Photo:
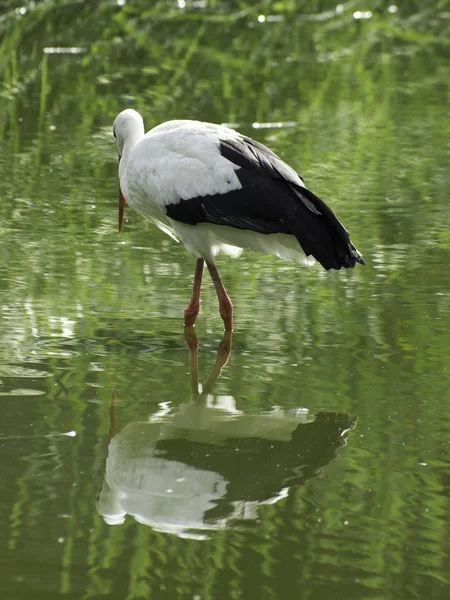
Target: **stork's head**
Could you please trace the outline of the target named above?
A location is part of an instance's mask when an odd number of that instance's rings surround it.
[[[119,179],[125,174],[129,154],[132,149],[144,135],[144,126],[142,116],[136,111],[132,109],[126,109],[120,113],[116,118],[113,125],[113,134],[116,140],[119,158],[119,162],[124,161],[120,164],[119,171]],[[126,200],[122,192],[122,188],[120,186],[119,195],[119,234],[121,233],[122,227],[123,217]]]
[[[126,109],[117,115],[113,125],[113,134],[116,139],[119,156],[119,160],[121,158],[125,150],[129,150],[144,136],[144,126],[142,117],[138,112],[133,109]]]

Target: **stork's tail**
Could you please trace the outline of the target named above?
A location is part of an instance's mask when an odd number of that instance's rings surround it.
[[[351,242],[350,239],[348,245],[347,261],[341,265],[345,268],[353,268],[357,262],[358,263],[364,265],[366,264],[361,254]]]
[[[347,231],[328,206],[319,198],[308,189],[303,187],[290,186],[302,202],[297,207],[296,218],[292,228],[292,233],[296,236],[306,255],[311,255],[326,269],[353,268],[356,263],[365,264],[362,256],[351,241]]]

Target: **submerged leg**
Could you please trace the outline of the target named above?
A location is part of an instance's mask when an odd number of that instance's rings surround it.
[[[199,395],[198,374],[198,338],[197,338],[194,326],[187,326],[184,330],[184,339],[189,351],[189,368],[190,372],[191,394],[191,399],[197,399]]]
[[[227,364],[231,354],[232,338],[232,330],[228,330],[224,332],[223,337],[218,347],[216,361],[209,377],[205,384],[203,386],[202,393],[203,395],[212,393],[216,380],[220,377],[222,370]]]
[[[226,332],[232,330],[232,317],[233,309],[231,301],[224,287],[216,267],[213,263],[207,263],[208,269],[214,284],[219,302],[219,312],[224,322]]]
[[[196,262],[194,281],[191,299],[185,310],[184,315],[184,324],[186,327],[193,326],[200,309],[200,295],[202,276],[204,264],[204,258],[198,258]]]
[[[112,392],[111,403],[109,413],[110,418],[109,437],[109,442],[113,439],[116,434],[116,425],[115,404],[115,396],[114,392]]]

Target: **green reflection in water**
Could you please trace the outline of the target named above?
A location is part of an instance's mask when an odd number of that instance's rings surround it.
[[[39,2],[16,12],[17,2],[6,1],[0,20],[0,110],[1,351],[1,555],[0,588],[10,598],[337,598],[448,598],[449,432],[449,224],[448,14],[443,2],[408,3],[389,13],[390,2],[344,3],[341,10],[331,3],[241,2],[196,4],[96,3]],[[97,512],[96,501],[113,455],[108,447],[111,394],[116,396],[117,445],[136,424],[151,420],[156,428],[168,428],[166,455],[251,486],[244,456],[257,452],[254,439],[238,449],[243,463],[227,461],[227,438],[216,444],[219,462],[205,465],[204,446],[186,434],[172,441],[173,423],[190,409],[192,367],[182,337],[182,314],[191,289],[194,259],[130,211],[122,239],[116,235],[117,166],[110,124],[119,110],[133,104],[150,126],[171,118],[195,118],[233,124],[268,145],[300,171],[314,191],[334,206],[368,265],[351,273],[329,273],[247,253],[237,260],[220,259],[220,270],[236,308],[233,353],[209,400],[227,408],[225,422],[261,423],[277,406],[280,416],[305,408],[312,421],[296,427],[326,433],[311,437],[311,461],[292,439],[281,443],[292,449],[293,473],[276,472],[278,479],[266,496],[273,498],[288,486],[286,497],[258,507],[249,520],[229,519],[227,527],[207,530],[207,540],[182,539],[126,518],[123,525],[111,527]],[[199,323],[199,381],[208,381],[222,327],[212,286],[206,283]],[[331,421],[358,418],[344,448],[324,440]],[[230,517],[229,503],[244,500],[238,492],[230,501],[215,498],[212,521]],[[156,458],[150,443],[149,463]]]

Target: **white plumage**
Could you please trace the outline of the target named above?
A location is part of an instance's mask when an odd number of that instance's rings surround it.
[[[236,174],[239,167],[221,155],[218,144],[223,140],[240,138],[238,133],[223,126],[195,121],[175,120],[157,126],[144,135],[131,150],[127,160],[122,160],[119,167],[121,189],[128,203],[141,215],[151,220],[161,229],[177,241],[181,240],[187,249],[211,263],[219,251],[235,257],[240,255],[243,248],[311,264],[313,260],[308,261],[298,241],[291,235],[277,233],[266,235],[222,225],[200,223],[194,226],[178,222],[168,217],[165,210],[166,205],[175,204],[192,198],[225,193],[243,188]],[[130,108],[121,114],[127,117],[140,119],[140,115]]]
[[[236,257],[244,248],[310,263],[313,255],[325,268],[353,267],[356,261],[363,263],[361,256],[351,243],[346,231],[325,203],[306,188],[300,176],[266,147],[223,126],[195,121],[179,120],[162,123],[144,135],[143,118],[134,110],[128,109],[117,115],[113,130],[116,137],[120,159],[119,170],[120,186],[119,231],[126,202],[176,240],[180,241],[198,257],[193,295],[185,313],[185,325],[192,325],[198,313],[201,278],[205,260],[213,279],[219,299],[220,313],[228,330],[232,325],[232,307],[214,264],[214,259],[219,250]]]

